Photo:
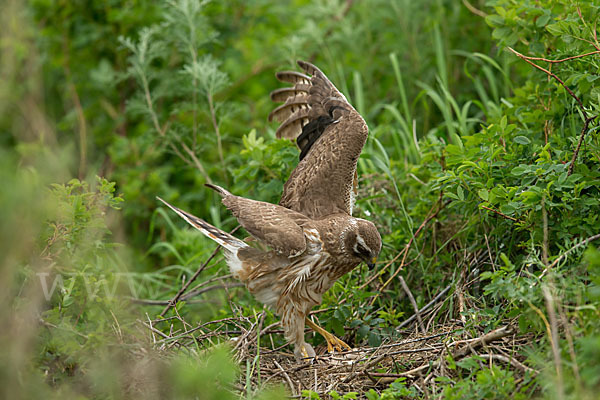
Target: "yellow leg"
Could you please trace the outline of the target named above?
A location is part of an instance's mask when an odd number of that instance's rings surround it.
[[[306,320],[306,324],[312,329],[316,332],[322,335],[325,339],[327,343],[328,352],[332,353],[334,350],[338,351],[351,350],[352,348],[347,344],[343,341],[321,327],[312,321],[307,317]]]
[[[308,358],[309,356],[309,355],[305,347],[303,346],[301,350],[302,357],[304,358]]]

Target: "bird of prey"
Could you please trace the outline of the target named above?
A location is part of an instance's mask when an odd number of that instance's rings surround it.
[[[300,151],[300,161],[285,184],[279,205],[249,199],[234,195],[219,186],[206,184],[221,196],[223,203],[252,237],[267,248],[259,249],[160,199],[190,224],[223,247],[226,260],[234,277],[242,281],[257,300],[269,306],[280,316],[286,339],[295,345],[294,353],[297,358],[315,358],[315,351],[304,339],[305,323],[325,338],[329,351],[351,349],[348,345],[306,317],[311,308],[321,303],[323,294],[342,276],[364,261],[372,268],[381,249],[381,238],[374,224],[364,219],[351,217],[357,186],[356,165],[368,134],[367,125],[361,116],[318,68],[307,62],[297,61],[304,72],[288,71],[276,73],[277,79],[295,85],[271,92],[271,99],[285,103],[274,110],[268,118],[283,122],[277,130],[277,137],[295,139]]]

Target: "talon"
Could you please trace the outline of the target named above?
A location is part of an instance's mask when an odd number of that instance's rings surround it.
[[[327,349],[329,353],[333,353],[335,351],[340,352],[353,349],[343,341],[313,322],[307,318],[306,321],[309,326],[318,333],[322,335],[326,341],[327,345]]]
[[[325,337],[327,346],[327,350],[329,353],[333,353],[334,352],[334,348],[332,344],[328,339],[329,338]]]
[[[337,352],[342,352],[346,350],[351,350],[351,347],[342,340],[331,334],[329,338],[326,338],[328,345],[328,350],[332,353],[334,348]]]

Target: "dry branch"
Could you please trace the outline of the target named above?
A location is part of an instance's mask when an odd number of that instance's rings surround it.
[[[451,286],[452,285],[449,285],[445,288],[428,303],[422,308],[419,311],[420,314],[424,313],[427,310],[441,298],[450,290]],[[417,314],[415,314],[409,318],[401,323],[395,330],[399,330],[411,323],[417,316]]]
[[[415,312],[415,315],[422,333],[425,333],[425,327],[424,327],[420,312],[418,308],[417,304],[410,290],[403,277],[401,275],[399,279],[403,289],[409,298]]]
[[[456,342],[453,345],[466,344],[463,347],[450,353],[451,357],[454,359],[459,359],[464,357],[470,353],[475,349],[510,335],[514,333],[514,332],[511,326],[507,325],[490,332],[478,338]],[[440,357],[435,362],[424,364],[418,367],[399,374],[401,376],[412,377],[426,370],[440,366],[442,362]],[[382,383],[392,383],[396,378],[383,378],[379,381]],[[452,347],[451,343],[448,347]]]
[[[209,257],[198,269],[194,274],[182,287],[175,296],[171,299],[163,310],[160,314],[161,317],[165,315],[168,310],[172,307],[176,305],[177,302],[190,285],[204,270],[215,256],[220,248],[218,245]]]

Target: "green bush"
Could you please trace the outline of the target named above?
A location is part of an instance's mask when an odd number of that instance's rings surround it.
[[[263,391],[247,376],[257,363],[237,366],[221,338],[176,349],[154,335],[188,327],[183,321],[204,322],[236,316],[257,320],[262,307],[241,287],[181,301],[168,312],[174,323],[147,327],[165,306],[145,302],[171,299],[215,249],[211,241],[187,229],[154,199],[158,195],[228,230],[237,222],[202,184],[213,181],[245,197],[276,202],[299,154],[292,142],[277,139],[265,118],[273,107],[267,93],[278,87],[273,72],[294,66],[295,59],[308,59],[320,66],[365,117],[372,131],[359,162],[360,197],[355,214],[375,221],[385,240],[381,260],[392,260],[411,242],[403,257],[374,273],[361,266],[344,277],[326,294],[318,318],[325,327],[355,344],[374,346],[400,335],[395,328],[414,312],[397,277],[401,273],[420,308],[449,284],[451,288],[431,324],[463,319],[465,332],[477,334],[511,322],[530,343],[516,354],[529,372],[476,357],[442,360],[449,372],[424,389],[402,378],[379,391],[336,393],[303,392],[304,397],[357,398],[595,398],[600,376],[600,254],[595,248],[600,220],[599,68],[600,50],[596,29],[600,7],[591,2],[517,0],[392,2],[382,1],[218,2],[175,0],[153,4],[137,1],[54,2],[39,0],[25,4],[9,0],[0,19],[6,29],[0,35],[0,121],[1,241],[0,379],[3,397],[118,398],[219,398],[284,396],[279,388]],[[205,268],[195,284],[206,285],[229,272],[220,258]],[[266,310],[265,326],[278,318]],[[285,345],[282,337],[275,335],[273,346]],[[465,297],[466,307],[458,304],[458,292]]]

